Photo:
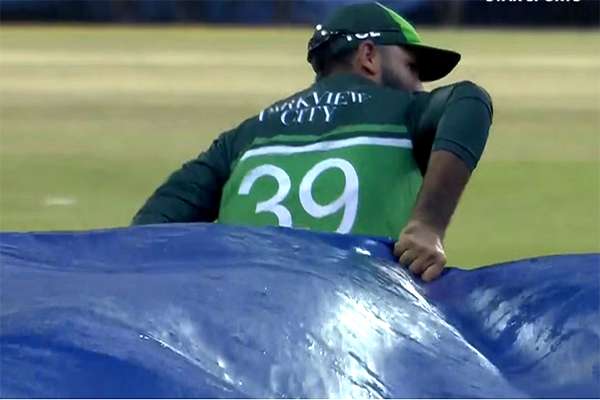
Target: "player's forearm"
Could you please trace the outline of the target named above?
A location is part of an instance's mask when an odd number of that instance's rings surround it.
[[[132,220],[132,225],[193,222],[212,222],[217,218],[221,192],[222,183],[212,167],[208,165],[204,156],[200,157],[185,164],[171,175],[148,199]]]
[[[193,199],[197,194],[184,188],[173,187],[169,181],[162,186],[149,198],[141,209],[135,215],[131,223],[133,225],[139,225],[186,222],[212,222],[216,217],[216,210],[208,210],[203,207],[201,207],[202,203],[195,203]]]
[[[442,150],[432,152],[427,171],[412,215],[411,220],[427,225],[434,229],[443,237],[458,203],[460,197],[470,177],[471,173],[465,162],[450,152]]]

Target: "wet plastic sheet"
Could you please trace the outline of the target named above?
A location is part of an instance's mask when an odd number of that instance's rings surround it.
[[[6,397],[501,397],[598,397],[600,393],[600,255],[567,255],[526,260],[470,271],[451,269],[438,281],[425,285],[414,279],[393,261],[389,241],[275,228],[258,229],[197,224],[160,226],[73,233],[0,233],[0,396]]]

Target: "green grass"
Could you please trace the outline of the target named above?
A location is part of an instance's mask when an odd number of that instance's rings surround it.
[[[135,211],[169,172],[204,149],[218,133],[231,127],[273,101],[312,83],[312,73],[304,58],[308,29],[261,29],[82,27],[42,27],[2,26],[0,30],[0,230],[74,230],[127,225]],[[440,84],[465,79],[477,81],[493,95],[496,116],[486,152],[465,194],[446,238],[450,264],[472,266],[547,254],[600,251],[600,135],[600,57],[597,53],[598,33],[590,31],[423,31],[422,36],[431,43],[452,47],[464,54],[461,66]]]

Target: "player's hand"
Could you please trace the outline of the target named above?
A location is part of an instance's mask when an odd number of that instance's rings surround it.
[[[421,277],[424,281],[429,282],[440,276],[447,261],[442,243],[443,233],[430,226],[425,223],[415,220],[411,220],[400,234],[399,239],[395,244],[394,249],[394,255],[399,258],[399,262],[402,266],[406,266],[413,273]]]

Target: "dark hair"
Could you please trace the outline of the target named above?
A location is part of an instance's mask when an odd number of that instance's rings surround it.
[[[356,49],[351,49],[332,55],[327,49],[318,50],[313,56],[311,63],[316,74],[316,79],[317,81],[322,78],[328,76],[336,69],[342,67],[351,67],[353,58],[356,52]]]

